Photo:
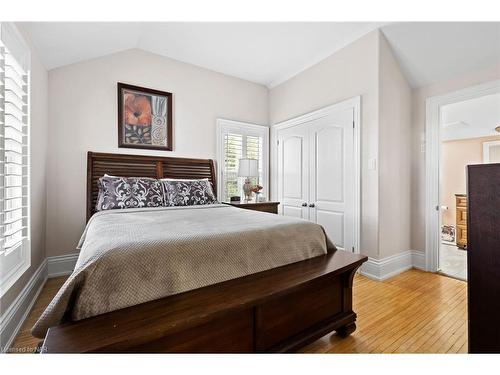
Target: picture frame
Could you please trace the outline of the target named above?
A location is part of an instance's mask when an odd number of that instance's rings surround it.
[[[171,151],[173,150],[172,127],[172,93],[118,82],[117,84],[118,102],[118,147],[123,148],[128,148]]]

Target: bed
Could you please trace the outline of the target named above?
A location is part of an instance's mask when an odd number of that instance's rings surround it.
[[[81,253],[75,269],[33,329],[34,335],[45,336],[42,352],[285,352],[292,351],[334,330],[343,337],[355,330],[356,315],[352,310],[352,285],[354,273],[367,257],[338,250],[329,243],[321,227],[309,222],[217,204],[203,206],[130,209],[95,212],[98,179],[106,174],[118,176],[190,179],[206,178],[216,187],[214,163],[210,160],[107,154],[88,152],[87,187],[87,226],[81,241]]]

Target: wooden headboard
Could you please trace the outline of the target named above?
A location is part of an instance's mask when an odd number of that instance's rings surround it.
[[[212,159],[197,159],[132,155],[88,152],[87,167],[87,213],[86,217],[87,222],[95,212],[95,208],[98,194],[98,179],[105,174],[127,177],[177,178],[196,179],[208,178],[212,185],[216,195],[217,191],[216,177],[214,163]]]

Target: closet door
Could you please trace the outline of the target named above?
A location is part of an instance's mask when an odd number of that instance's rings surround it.
[[[323,118],[314,121],[308,126],[309,134],[309,168],[310,172],[309,195],[309,216],[310,220],[322,225],[331,241],[335,244],[337,248],[352,251],[354,244],[354,203],[355,196],[354,192],[355,184],[354,146],[353,109],[349,108],[336,111]]]
[[[296,217],[305,219],[309,219],[308,201],[309,195],[309,148],[308,129],[305,123],[294,127],[278,131],[278,195],[280,199],[280,211],[281,215]]]

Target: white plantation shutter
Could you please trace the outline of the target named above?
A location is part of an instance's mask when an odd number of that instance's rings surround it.
[[[240,190],[242,185],[241,184],[238,177],[238,160],[243,157],[243,134],[227,133],[224,136],[224,151],[223,156],[224,158],[223,163],[224,169],[223,174],[224,178],[222,187],[223,189],[222,201],[229,201],[229,197],[239,195]]]
[[[238,177],[238,161],[242,158],[250,158],[259,160],[259,177],[251,178],[252,184],[258,184],[264,187],[263,192],[266,197],[268,197],[268,141],[269,127],[226,120],[218,120],[217,132],[218,146],[218,194],[221,201],[228,202],[231,196],[243,196],[242,188],[244,181],[244,177]]]
[[[259,161],[258,167],[259,171],[259,178],[253,178],[252,184],[258,184],[262,185],[264,179],[263,170],[263,136],[258,136],[246,135],[246,142],[245,149],[246,151],[245,158],[256,159]]]
[[[29,138],[29,51],[21,37],[13,25],[6,23],[0,23],[0,36],[0,267],[1,291],[2,295],[29,265]]]

